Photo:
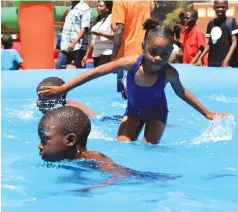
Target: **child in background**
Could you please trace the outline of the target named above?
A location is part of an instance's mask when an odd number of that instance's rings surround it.
[[[103,187],[113,183],[120,179],[133,175],[144,177],[148,177],[151,179],[155,179],[170,180],[179,178],[181,176],[172,176],[164,174],[160,174],[145,172],[140,172],[121,166],[117,164],[107,156],[97,151],[91,151],[87,150],[87,143],[89,134],[91,130],[91,124],[89,118],[78,108],[70,106],[64,106],[48,111],[42,118],[39,123],[38,128],[38,133],[41,141],[39,145],[40,153],[43,160],[51,162],[59,161],[64,160],[86,160],[96,165],[95,167],[108,172],[112,173],[114,176],[110,178],[105,182],[99,185],[93,187],[74,191],[88,191],[97,188]]]
[[[94,116],[96,115],[95,112],[90,109],[86,106],[75,101],[74,101],[67,99],[66,100],[67,92],[66,94],[60,95],[58,95],[52,98],[43,97],[39,95],[38,96],[37,102],[37,106],[42,113],[45,114],[45,113],[53,108],[58,105],[61,106],[69,105],[72,106],[76,107],[80,109],[86,114],[89,116]],[[36,90],[38,95],[38,91],[39,92],[41,86],[59,86],[65,84],[65,82],[61,79],[57,77],[50,77],[45,79],[39,83]]]
[[[168,65],[168,60],[172,51],[173,41],[173,34],[172,30],[166,27],[161,27],[157,21],[149,19],[144,23],[144,29],[146,30],[143,47],[144,49],[144,54],[124,57],[81,74],[62,86],[43,86],[40,91],[39,94],[43,96],[50,96],[63,94],[74,88],[94,79],[114,72],[123,69],[128,71],[127,83],[128,87],[128,99],[127,108],[118,131],[117,139],[120,141],[132,141],[136,140],[143,126],[145,125],[144,137],[144,141],[154,144],[158,143],[162,136],[167,122],[168,110],[167,102],[165,92],[165,87],[167,83],[170,83],[173,89],[178,96],[207,118],[209,119],[213,119],[218,115],[224,117],[229,115],[222,113],[219,114],[211,112],[204,107],[186,88],[184,88],[180,80],[178,71],[169,64]]]
[[[185,12],[184,17],[184,26],[188,26],[187,27],[184,32],[184,36],[183,45],[184,49],[183,62],[185,64],[195,64],[202,53],[205,47],[205,34],[200,30],[196,24],[198,17],[198,12],[194,9],[189,9]],[[207,57],[204,57],[202,61],[202,65],[207,66]]]
[[[184,49],[183,48],[184,35],[185,29],[188,27],[184,26],[184,16],[186,12],[186,10],[181,10],[179,16],[179,21],[175,24],[173,28],[174,36],[173,50],[168,61],[170,63],[182,63],[183,61],[183,53]]]
[[[13,40],[11,35],[9,34],[4,34],[1,39],[2,44],[4,48],[5,49],[1,49],[1,70],[17,70],[21,68],[22,67],[22,63],[23,61],[18,52],[14,49],[12,49],[13,44]]]
[[[233,60],[233,56],[237,46],[237,42],[238,28],[235,18],[227,19],[226,14],[227,9],[228,11],[228,1],[214,1],[213,9],[214,9],[217,17],[213,20],[208,23],[207,29],[206,38],[208,38],[208,43],[200,57],[196,65],[202,65],[202,60],[208,52],[208,66],[217,67],[236,67],[238,62]]]

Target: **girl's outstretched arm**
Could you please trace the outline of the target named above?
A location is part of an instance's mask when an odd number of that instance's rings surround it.
[[[124,57],[109,63],[99,66],[94,69],[84,72],[81,74],[73,78],[73,79],[66,83],[60,86],[42,86],[41,89],[38,93],[42,96],[49,96],[61,94],[66,93],[72,89],[85,83],[92,80],[108,74],[117,72],[118,70],[123,69],[129,71],[134,63],[135,63],[138,56],[139,55],[135,55],[135,56]]]
[[[190,105],[207,118],[212,120],[213,119],[217,116],[225,117],[230,115],[229,114],[223,113],[215,113],[211,112],[201,103],[199,101],[188,89],[184,88],[179,78],[179,74],[178,74],[177,70],[171,67],[171,68],[172,69],[168,70],[167,77],[167,81],[170,82],[173,89],[178,96]]]

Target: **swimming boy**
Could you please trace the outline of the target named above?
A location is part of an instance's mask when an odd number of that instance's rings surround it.
[[[39,145],[40,153],[43,160],[51,162],[60,161],[65,159],[70,160],[80,159],[87,160],[92,162],[96,162],[96,167],[100,169],[114,174],[114,176],[103,183],[97,186],[90,188],[82,190],[87,191],[96,188],[102,187],[113,183],[119,179],[124,178],[130,175],[136,175],[142,177],[150,177],[155,178],[156,176],[161,179],[175,179],[181,176],[172,176],[161,174],[156,174],[156,173],[152,176],[151,174],[144,172],[138,172],[125,167],[121,166],[117,164],[107,156],[97,151],[91,151],[87,150],[87,142],[89,134],[91,130],[91,124],[88,116],[84,113],[78,108],[70,106],[65,106],[50,110],[43,116],[39,123],[38,128],[38,133],[41,141]]]
[[[65,84],[65,82],[61,79],[57,77],[50,77],[45,79],[39,83],[36,90],[38,95],[37,104],[37,106],[39,109],[43,114],[50,110],[56,106],[58,105],[61,106],[66,106],[64,105],[72,106],[76,107],[80,109],[89,116],[94,116],[96,115],[95,112],[86,106],[75,101],[74,101],[67,99],[66,100],[67,93],[66,93],[62,95],[57,95],[53,97],[49,98],[47,97],[43,97],[38,94],[39,90],[40,90],[41,86],[59,86]]]
[[[157,144],[163,134],[167,122],[168,108],[164,89],[167,83],[170,83],[173,89],[178,96],[194,108],[208,119],[213,119],[218,115],[223,117],[228,115],[227,114],[221,113],[217,114],[209,111],[182,85],[177,70],[167,63],[172,50],[173,40],[173,32],[169,28],[159,26],[156,21],[149,19],[144,24],[144,29],[146,30],[143,47],[144,49],[144,54],[120,58],[120,59],[98,67],[92,70],[83,73],[61,86],[44,86],[41,88],[40,95],[47,96],[62,94],[93,79],[112,73],[120,69],[124,69],[128,71],[127,86],[128,84],[128,99],[127,108],[118,131],[118,135],[117,139],[120,141],[135,141],[143,126],[145,125],[144,140],[153,144]]]
[[[22,63],[23,61],[18,52],[14,49],[12,49],[13,44],[13,40],[11,35],[9,34],[4,34],[1,39],[2,44],[4,48],[4,49],[1,50],[1,70],[17,70],[21,68],[22,67]]]
[[[238,64],[237,58],[233,57],[237,46],[237,40],[238,28],[235,18],[227,19],[226,14],[227,9],[228,11],[228,1],[214,1],[213,9],[214,9],[217,17],[213,20],[208,23],[206,36],[208,39],[208,43],[203,52],[199,58],[197,65],[201,65],[201,61],[204,56],[208,53],[208,66],[217,67],[236,67]]]

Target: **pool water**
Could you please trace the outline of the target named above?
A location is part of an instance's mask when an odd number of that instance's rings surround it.
[[[37,132],[37,124],[42,116],[36,107],[36,95],[35,88],[40,81],[49,76],[57,76],[67,81],[82,71],[80,70],[54,71],[50,70],[46,71],[2,72],[2,191],[2,211],[58,211],[118,211],[193,211],[238,211],[238,131],[236,122],[238,118],[238,69],[205,68],[180,65],[174,65],[179,71],[182,83],[211,111],[227,112],[232,114],[231,118],[209,121],[175,95],[169,84],[166,88],[169,109],[168,125],[162,139],[158,145],[152,145],[142,142],[143,133],[136,142],[117,142],[115,139],[120,120],[103,120],[105,116],[123,115],[127,103],[116,91],[116,75],[112,74],[93,81],[73,90],[68,94],[68,98],[86,104],[96,112],[97,116],[91,119],[92,123],[92,130],[88,142],[88,150],[97,150],[107,155],[117,163],[137,171],[137,174],[119,181],[112,185],[89,192],[74,192],[70,190],[87,188],[102,183],[112,175],[98,170],[82,161],[71,162],[67,161],[51,164],[45,163],[41,160],[37,146],[40,141]]]

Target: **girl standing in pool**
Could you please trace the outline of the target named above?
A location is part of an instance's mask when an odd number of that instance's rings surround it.
[[[168,112],[167,102],[164,89],[167,83],[170,83],[173,89],[178,96],[194,108],[208,119],[214,119],[216,115],[223,117],[228,116],[228,114],[222,113],[214,113],[207,110],[181,83],[177,70],[167,63],[172,50],[173,42],[173,31],[166,27],[161,27],[155,20],[149,19],[144,24],[144,28],[146,31],[143,46],[144,54],[125,57],[98,67],[92,70],[84,72],[67,83],[61,86],[44,86],[41,88],[40,95],[47,96],[65,93],[76,87],[96,78],[109,74],[121,69],[127,70],[128,72],[127,84],[128,98],[127,108],[118,131],[117,138],[120,141],[132,141],[136,140],[143,126],[145,125],[144,137],[144,141],[154,144],[158,143],[162,136],[166,125]]]

